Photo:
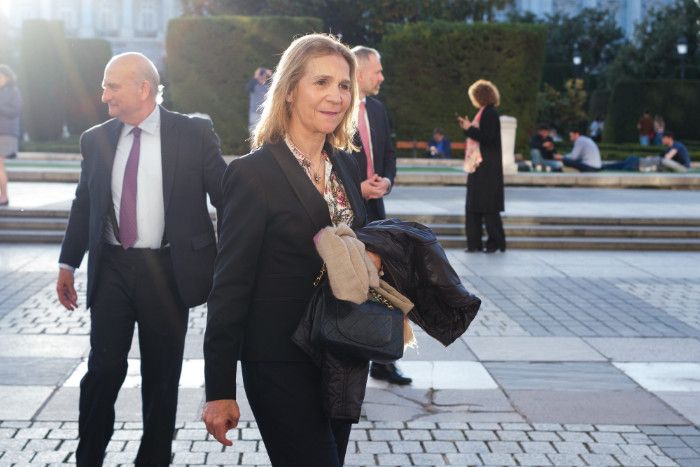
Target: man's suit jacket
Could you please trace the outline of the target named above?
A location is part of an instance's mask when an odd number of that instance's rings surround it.
[[[204,302],[211,287],[216,246],[214,230],[207,207],[206,196],[208,192],[213,206],[218,207],[221,199],[220,180],[226,166],[221,155],[219,140],[209,121],[172,112],[160,107],[161,123],[160,127],[165,221],[165,237],[170,246],[170,254],[180,298],[189,308]],[[81,173],[60,254],[60,262],[77,268],[81,263],[85,252],[89,251],[86,308],[91,306],[99,273],[106,225],[110,222],[112,197],[111,190],[112,169],[116,150],[123,124],[115,118],[86,131],[80,138],[80,148],[82,156]]]
[[[388,178],[393,185],[396,172],[396,160],[393,145],[391,141],[391,127],[385,106],[374,97],[366,96],[366,111],[369,123],[373,153],[374,170],[379,176]],[[368,221],[386,218],[383,199],[366,200]],[[359,147],[360,151],[354,152],[363,182],[367,177],[367,157],[365,153],[358,133],[355,138],[355,145]]]
[[[236,360],[257,361],[310,361],[305,353],[292,342],[291,337],[302,317],[313,291],[313,282],[320,270],[322,261],[314,246],[313,238],[319,230],[331,224],[328,206],[285,143],[266,144],[251,154],[231,162],[222,180],[224,202],[213,286],[208,302],[208,314],[204,345],[206,392],[207,400],[235,399]],[[366,215],[360,189],[360,175],[352,156],[341,152],[334,152],[327,146],[326,150],[344,188],[354,213],[353,229],[365,225]]]

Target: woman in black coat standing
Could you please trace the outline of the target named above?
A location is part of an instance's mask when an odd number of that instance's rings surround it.
[[[489,253],[499,250],[504,252],[506,248],[506,240],[500,213],[504,208],[504,190],[500,122],[498,113],[495,108],[500,104],[500,95],[494,84],[485,80],[478,80],[469,87],[468,92],[471,103],[480,110],[472,122],[466,117],[458,117],[459,124],[464,130],[465,136],[472,141],[467,143],[477,143],[481,158],[475,170],[468,175],[467,182],[466,215],[467,252],[483,251]],[[484,223],[488,236],[484,249],[482,243],[482,227]]]

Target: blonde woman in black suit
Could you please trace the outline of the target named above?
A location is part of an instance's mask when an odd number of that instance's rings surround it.
[[[261,119],[253,133],[253,152],[231,163],[222,181],[224,205],[213,288],[208,301],[208,319],[204,347],[207,404],[202,415],[208,429],[223,445],[231,445],[225,433],[237,425],[240,414],[236,398],[236,365],[241,360],[244,387],[273,466],[333,467],[342,466],[351,427],[350,421],[330,420],[322,410],[320,371],[290,339],[313,292],[313,281],[323,264],[314,247],[313,237],[323,227],[344,222],[356,229],[364,225],[366,216],[360,189],[359,171],[353,159],[341,150],[351,150],[354,130],[353,109],[357,101],[354,58],[349,49],[331,36],[314,34],[296,39],[284,53],[273,76]]]

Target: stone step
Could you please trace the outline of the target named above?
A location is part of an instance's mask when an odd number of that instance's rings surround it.
[[[700,251],[700,239],[658,239],[601,237],[597,238],[563,237],[512,237],[507,239],[507,245],[509,249],[550,249],[573,250],[619,250],[642,251]],[[437,237],[444,248],[466,248],[466,239],[462,236],[442,235]]]
[[[700,239],[700,227],[690,226],[610,226],[588,225],[584,226],[578,225],[541,225],[511,224],[505,223],[504,227],[507,237],[583,237],[587,238],[596,237],[633,238],[693,238]],[[465,235],[464,224],[427,224],[437,235]]]
[[[69,211],[62,209],[33,209],[11,208],[0,209],[0,219],[9,217],[12,218],[62,218],[67,220],[69,216]]]
[[[57,230],[64,231],[68,223],[68,219],[65,217],[53,217],[53,216],[37,217],[19,216],[17,217],[4,216],[0,218],[0,230]]]
[[[505,186],[560,187],[636,188],[650,188],[700,190],[700,174],[693,172],[680,174],[666,173],[653,174],[608,172],[592,173],[572,173],[517,173],[504,175]],[[54,163],[49,166],[44,165],[39,161],[21,161],[7,165],[8,179],[13,182],[47,182],[78,183],[81,168],[76,162],[66,162]],[[415,170],[411,168],[399,166],[395,182],[396,186],[465,186],[466,176],[463,172],[448,168],[446,170],[432,171]]]
[[[64,230],[40,230],[24,229],[18,230],[0,229],[0,243],[38,243],[57,244],[62,242],[64,235]]]
[[[584,217],[562,216],[510,216],[506,214],[502,216],[504,224],[515,225],[557,225],[578,226],[582,225],[613,226],[659,226],[700,227],[700,218],[675,218],[615,217]],[[395,217],[407,221],[418,222],[427,225],[451,224],[464,225],[465,220],[463,215],[421,214],[399,214],[389,212],[386,217]]]

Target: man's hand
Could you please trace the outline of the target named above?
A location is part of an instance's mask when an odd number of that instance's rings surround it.
[[[554,155],[554,159],[560,161],[564,159],[564,156],[561,154],[558,153]]]
[[[380,177],[379,175],[375,174],[373,178],[370,178],[361,183],[361,189],[362,195],[364,199],[377,199],[383,197],[387,193],[389,189],[391,184],[389,180],[385,178]]]
[[[226,434],[229,430],[237,427],[240,416],[239,407],[236,400],[229,399],[218,400],[207,402],[204,407],[202,415],[202,419],[206,426],[208,432],[213,435],[215,439],[225,446],[232,446],[232,441],[227,438]]]
[[[60,303],[67,309],[72,311],[78,307],[77,300],[77,294],[74,287],[74,272],[60,267],[56,288],[57,296]]]

